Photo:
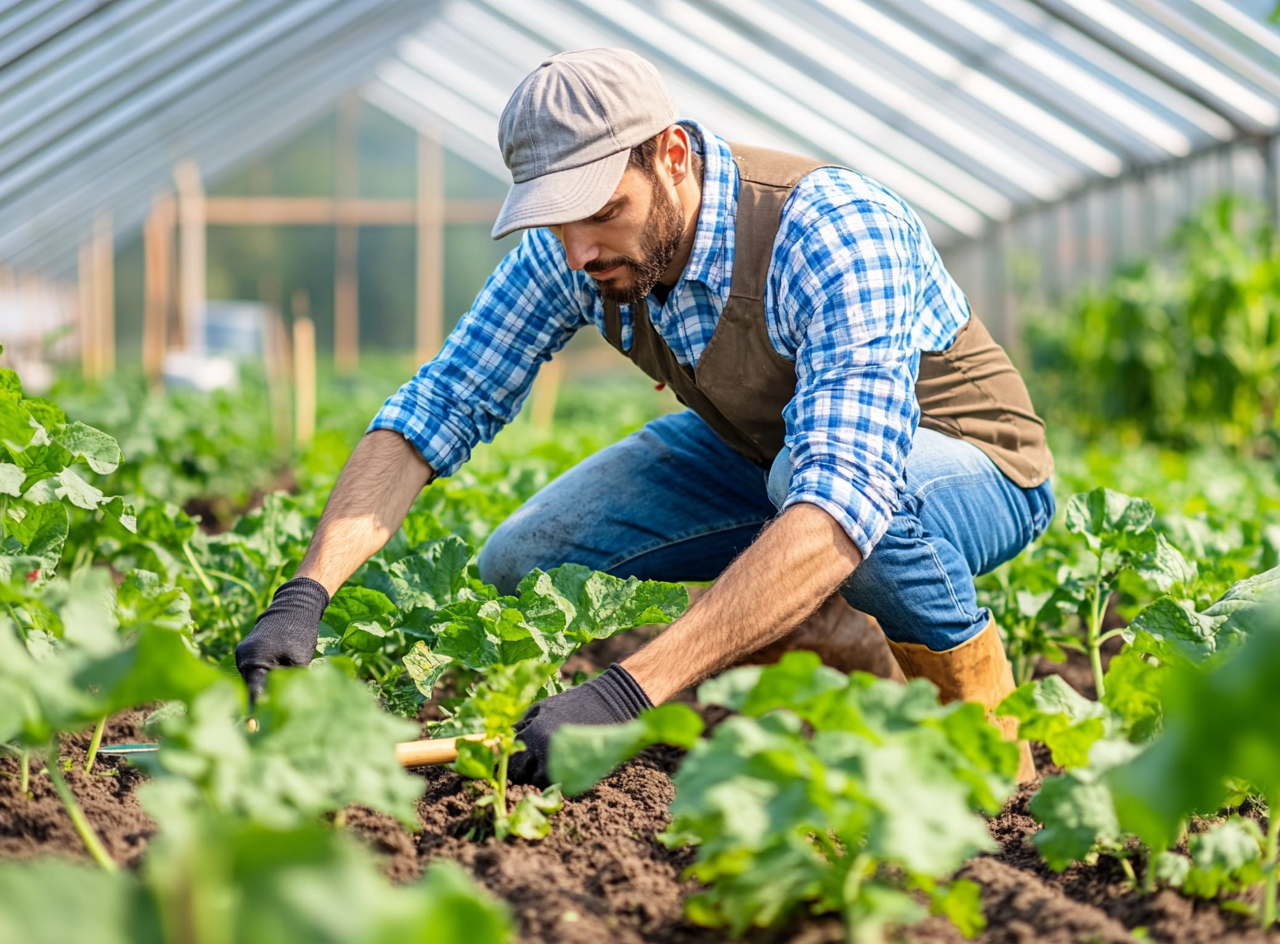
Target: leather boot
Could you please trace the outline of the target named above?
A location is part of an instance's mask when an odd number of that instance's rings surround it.
[[[950,650],[935,652],[922,644],[887,642],[907,679],[926,678],[939,688],[939,701],[944,704],[957,700],[976,702],[986,707],[988,717],[1010,742],[1017,739],[1018,722],[1016,718],[994,716],[994,709],[1015,687],[1011,666],[1006,657],[996,624],[993,620],[979,634]],[[1022,784],[1036,778],[1036,770],[1028,742],[1018,741],[1021,756],[1016,780]]]
[[[844,672],[863,671],[884,678],[902,682],[905,678],[878,623],[872,616],[854,610],[838,592],[789,634],[744,658],[740,664],[773,664],[787,652],[795,650],[811,650],[818,654],[824,664]]]

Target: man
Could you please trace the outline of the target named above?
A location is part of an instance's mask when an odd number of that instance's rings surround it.
[[[550,735],[563,723],[620,723],[783,637],[837,593],[880,622],[905,676],[932,679],[944,700],[975,700],[991,708],[1012,689],[1012,676],[990,613],[975,602],[974,577],[1017,555],[1052,520],[1051,457],[1020,376],[974,317],[913,212],[890,191],[853,171],[770,151],[728,144],[694,121],[680,122],[654,66],[624,49],[598,49],[552,56],[523,81],[501,115],[500,144],[514,180],[493,235],[526,229],[436,357],[386,402],[336,484],[297,577],[283,585],[236,655],[252,691],[272,666],[308,664],[328,597],[395,532],[424,484],[458,469],[477,440],[490,440],[517,412],[540,364],[588,324],[688,406],[590,458],[546,487],[497,529],[478,558],[482,577],[508,592],[529,569],[576,562],[622,576],[716,582],[679,620],[622,664],[531,709],[519,728],[527,749],[513,760],[512,779],[543,784]],[[1022,777],[1034,773],[1024,744]]]

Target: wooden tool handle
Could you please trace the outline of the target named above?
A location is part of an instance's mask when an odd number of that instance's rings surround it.
[[[414,767],[447,764],[456,760],[458,753],[456,744],[457,740],[483,740],[483,734],[475,734],[456,738],[425,739],[398,743],[396,747],[397,758],[403,767]]]

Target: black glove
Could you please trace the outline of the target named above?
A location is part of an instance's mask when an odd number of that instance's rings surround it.
[[[633,719],[652,704],[643,690],[627,671],[617,664],[613,664],[601,675],[567,691],[551,696],[529,708],[515,727],[518,739],[526,744],[524,751],[514,754],[509,762],[508,777],[512,783],[532,784],[541,788],[549,787],[547,768],[551,736],[562,724],[601,725],[622,723]]]
[[[236,665],[249,690],[251,702],[256,700],[263,691],[268,670],[280,666],[305,666],[311,663],[318,640],[318,626],[330,599],[324,587],[316,581],[305,577],[297,577],[281,585],[276,592],[270,605],[258,619],[253,629],[235,649]]]

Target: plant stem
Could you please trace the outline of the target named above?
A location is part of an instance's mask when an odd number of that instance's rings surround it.
[[[205,590],[212,597],[218,600],[218,595],[215,588],[204,570],[199,563],[191,549],[189,542],[183,541],[182,548],[185,556],[192,567]]]
[[[24,747],[19,751],[20,767],[20,791],[25,798],[29,791],[30,773],[30,750]]]
[[[1103,552],[1100,548],[1097,554],[1097,567],[1091,604],[1089,610],[1086,629],[1086,645],[1094,678],[1097,696],[1100,701],[1105,696],[1105,688],[1100,650],[1101,642],[1100,637],[1101,625],[1106,602],[1103,596]]]
[[[84,771],[87,775],[91,770],[100,746],[107,718],[103,716],[96,725],[88,750],[84,767]]]
[[[1273,790],[1268,797],[1268,825],[1266,841],[1266,856],[1268,869],[1262,909],[1262,926],[1264,930],[1271,927],[1277,919],[1277,895],[1280,888],[1280,816],[1276,815],[1280,807],[1280,790]]]
[[[495,801],[494,808],[495,833],[500,840],[506,837],[508,822],[508,810],[506,794],[508,767],[511,751],[508,746],[499,744],[497,748],[498,757],[497,772],[494,788]]]
[[[55,789],[63,803],[75,829],[92,858],[108,873],[115,873],[119,869],[106,851],[92,826],[88,821],[61,773],[56,750],[51,748],[48,756],[47,769]]]

